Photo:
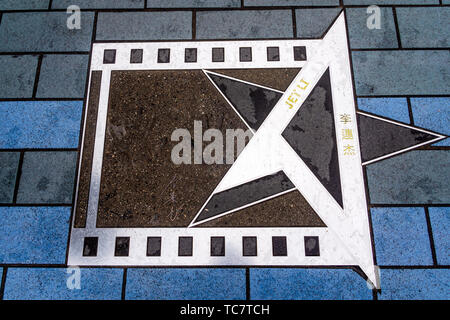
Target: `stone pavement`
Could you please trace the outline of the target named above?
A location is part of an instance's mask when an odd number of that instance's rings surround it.
[[[0,298],[6,299],[336,299],[450,299],[450,186],[450,138],[367,166],[365,171],[376,265],[380,267],[381,291],[371,290],[355,269],[343,267],[314,268],[226,267],[203,268],[81,267],[81,290],[68,290],[67,285],[67,251],[81,143],[82,116],[87,97],[89,60],[93,42],[202,40],[307,39],[321,38],[343,8],[347,20],[357,106],[360,110],[450,136],[450,0],[164,0],[0,0],[0,271],[1,276]],[[366,27],[367,5],[380,5],[382,21],[380,30],[371,30]],[[81,7],[81,30],[68,30],[66,8],[73,3]]]

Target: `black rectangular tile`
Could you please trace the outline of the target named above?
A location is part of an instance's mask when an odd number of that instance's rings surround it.
[[[84,240],[83,252],[83,256],[93,256],[91,257],[97,256],[98,242],[98,237],[85,237]]]
[[[280,61],[280,56],[279,47],[267,47],[267,60],[270,61]]]
[[[115,256],[127,256],[129,255],[129,251],[130,239],[129,237],[118,237],[116,238],[115,249]]]
[[[179,241],[178,254],[180,256],[192,256],[193,254],[193,238],[191,237],[179,237]]]
[[[212,62],[224,62],[224,56],[225,52],[224,48],[212,48]]]
[[[158,49],[158,63],[170,63],[170,49]]]
[[[131,50],[130,59],[130,63],[136,63],[138,64],[143,62],[143,49],[133,49]]]
[[[294,60],[297,61],[306,61],[307,59],[306,51],[306,47],[304,46],[294,46]]]
[[[248,237],[244,237],[242,238],[243,242],[243,256],[257,256],[257,237],[250,236]]]
[[[186,48],[185,51],[185,62],[188,63],[192,63],[197,62],[197,48]]]
[[[148,237],[147,240],[147,256],[161,256],[161,237]]]
[[[285,236],[274,236],[273,238],[272,236],[273,256],[287,256],[287,240]]]
[[[225,238],[223,237],[211,237],[211,256],[225,256]]]
[[[304,239],[305,251],[305,255],[308,256],[320,256],[319,237],[315,236],[305,236]]]
[[[243,62],[251,62],[252,60],[252,48],[250,47],[242,47],[239,49],[240,61]]]
[[[106,64],[114,64],[116,60],[116,50],[114,49],[105,49],[104,52],[103,63]]]

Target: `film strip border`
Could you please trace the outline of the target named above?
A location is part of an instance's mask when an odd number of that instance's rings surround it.
[[[312,265],[351,265],[355,264],[340,241],[326,228],[189,228],[127,228],[125,229],[99,228],[94,230],[78,229],[73,229],[72,233],[68,265],[100,265],[171,266],[178,265],[182,266],[259,265],[282,265],[289,266]]]
[[[321,40],[286,40],[270,41],[262,40],[260,41],[230,41],[212,42],[208,41],[194,42],[142,42],[120,43],[95,43],[93,47],[91,70],[152,70],[177,69],[239,68],[295,68],[302,67],[306,62],[309,56],[313,55]]]

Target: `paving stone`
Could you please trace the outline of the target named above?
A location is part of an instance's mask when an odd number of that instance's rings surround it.
[[[410,119],[409,115],[408,106],[406,98],[358,98],[357,102],[359,110],[360,110],[375,114],[396,120],[402,122],[406,123],[410,123]]]
[[[413,113],[414,122],[418,126],[432,130],[442,134],[450,136],[450,98],[411,98],[411,105]],[[450,139],[447,138],[433,145],[444,146],[450,146]]]
[[[383,95],[419,95],[450,94],[449,76],[450,72],[450,53],[447,51],[419,50],[409,51],[400,50],[396,51],[357,51],[352,53],[357,95],[368,95],[372,96]]]
[[[196,269],[197,268],[181,269],[153,268],[155,269],[128,269],[127,276],[126,295],[126,299],[135,300],[214,300],[242,300],[246,298],[245,269],[228,269],[222,268]]]
[[[450,284],[450,273],[448,269],[381,269],[380,278],[382,291],[378,295],[379,299],[384,300],[449,300]]]
[[[99,40],[161,40],[184,39],[192,39],[192,12],[172,11],[174,12],[103,12],[99,13],[98,17],[96,39]]]
[[[29,10],[48,9],[49,4],[49,0],[2,0],[0,3],[0,10],[6,10],[4,11],[13,10]]]
[[[290,10],[246,10],[242,11],[207,11],[197,12],[197,17],[196,34],[198,39],[232,39],[239,38],[243,39],[266,38],[283,38],[292,37],[293,32],[292,19],[292,14]]]
[[[244,5],[247,6],[328,6],[326,5],[335,6],[339,6],[339,0],[274,0],[244,0]]]
[[[28,98],[32,97],[36,71],[38,62],[38,56],[0,56],[0,98]]]
[[[372,208],[371,212],[377,262],[380,266],[399,265],[433,265],[429,236],[424,209],[415,207],[384,207],[382,208]]]
[[[20,153],[18,152],[0,152],[0,203],[12,203],[14,191],[17,172],[19,163]]]
[[[271,269],[263,268],[252,268],[250,271],[250,291],[252,300],[330,300],[335,299],[339,300],[356,299],[372,300],[372,292],[368,287],[364,279],[351,269],[293,269],[275,268]]]
[[[299,9],[295,11],[296,17],[297,37],[302,38],[320,38],[331,24],[337,16],[341,10],[340,8],[319,8],[317,9]]]
[[[39,77],[38,88],[36,96],[39,98],[84,98],[89,55],[44,55]]]
[[[0,242],[0,263],[7,264],[61,264],[65,263],[67,242],[70,225],[70,221],[71,207],[0,207]]]
[[[351,48],[355,49],[360,48],[397,48],[398,46],[392,7],[384,7],[380,8],[381,16],[381,22],[380,29],[369,29],[367,26],[367,20],[369,16],[367,13],[367,8],[346,8],[346,16],[348,20],[348,28]]]
[[[429,212],[431,223],[433,236],[438,264],[443,265],[450,265],[450,241],[449,237],[450,231],[450,207],[430,207]]]
[[[67,28],[67,20],[68,16],[66,12],[21,12],[17,13],[4,13],[0,27],[0,51],[7,52],[52,52],[89,51],[92,37],[94,14],[93,12],[83,12],[81,19],[81,29],[75,29],[71,30]]]
[[[342,0],[344,1],[344,5],[399,5],[401,4],[408,5],[433,4],[439,4],[439,0]]]
[[[416,47],[421,48],[427,47],[428,48],[437,47],[448,48],[450,45],[450,8],[446,7],[422,7],[418,8],[408,7],[397,8],[397,13],[400,35],[403,48],[412,48]]]
[[[52,5],[52,9],[65,9],[72,5],[76,5],[83,9],[108,9],[110,8],[117,9],[124,8],[122,9],[144,8],[144,0],[53,0]]]
[[[5,300],[120,300],[121,296],[123,276],[123,269],[113,268],[79,268],[80,282],[79,290],[73,278],[78,271],[68,268],[9,268],[7,274],[4,297]]]
[[[207,8],[220,7],[222,8],[239,7],[241,6],[241,0],[168,0],[148,0],[147,3],[147,8],[202,8],[209,7]]]
[[[61,203],[70,204],[72,201],[72,195],[76,168],[77,152],[63,152],[26,152],[24,156],[24,160],[22,168],[22,174],[20,179],[17,200],[18,203]]]
[[[0,117],[3,121],[0,127],[0,148],[76,148],[78,145],[80,125],[83,105],[83,101],[8,101],[6,102],[0,102]]]
[[[450,152],[443,150],[421,151],[412,151],[367,166],[367,171],[369,190],[371,203],[376,204],[440,204],[450,203],[450,186],[448,183],[448,173],[450,169]]]

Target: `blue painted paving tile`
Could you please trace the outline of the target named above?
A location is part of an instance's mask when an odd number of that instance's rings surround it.
[[[8,268],[5,286],[4,300],[119,300],[121,296],[123,277],[123,269],[113,268],[83,268],[79,269],[79,284],[74,278],[78,273],[74,269],[58,268]]]
[[[65,9],[72,5],[76,5],[83,9],[110,9],[108,8],[117,9],[123,9],[144,8],[144,0],[53,0],[52,5],[52,9]]]
[[[402,122],[406,123],[410,123],[410,119],[409,115],[408,106],[406,98],[357,98],[358,107],[360,110],[375,114],[396,120]]]
[[[80,125],[83,103],[82,101],[10,101],[6,102],[0,102],[0,119],[2,119],[2,124],[0,127],[0,148],[76,148],[78,145]]]
[[[382,266],[397,265],[433,265],[429,236],[424,208],[418,207],[384,207],[382,208],[372,208],[371,212],[376,254],[378,264]]]
[[[297,37],[302,38],[320,38],[333,22],[338,15],[341,9],[339,8],[318,8],[316,9],[299,9],[295,11],[296,17]]]
[[[22,169],[17,198],[17,202],[21,204],[48,204],[52,203],[61,204],[71,204],[72,198],[76,167],[77,155],[76,151],[71,152],[61,151],[49,152],[25,152]]]
[[[175,11],[173,12],[103,12],[99,13],[98,17],[96,39],[99,40],[161,40],[184,39],[192,39],[192,13],[185,11]]]
[[[19,162],[20,156],[20,152],[0,152],[0,203],[5,204],[12,203],[15,185],[16,178]]]
[[[367,166],[367,173],[370,197],[371,203],[376,204],[445,204],[450,203],[450,186],[449,182],[450,162],[450,151],[440,150],[422,150],[418,151],[411,151]]]
[[[68,16],[66,12],[21,12],[17,13],[5,13],[3,15],[0,27],[0,51],[5,52],[59,52],[82,51],[89,51],[92,37],[94,14],[93,12],[83,12],[81,16],[81,28],[70,30],[67,26],[67,20]]]
[[[128,269],[127,276],[126,295],[126,299],[133,300],[143,299],[154,300],[226,300],[245,299],[246,293],[245,269],[221,269],[217,268],[211,269],[157,269]]]
[[[252,268],[250,271],[250,285],[251,299],[256,300],[323,300],[372,299],[372,292],[363,278],[351,269],[309,269],[275,268],[271,269],[263,268]]]
[[[31,98],[33,94],[35,76],[38,63],[38,56],[28,56],[0,56],[0,98]]]
[[[206,8],[204,7],[212,8],[219,7],[224,8],[237,7],[241,7],[241,0],[148,0],[147,3],[147,8]]]
[[[339,6],[339,0],[274,0],[244,0],[244,5],[247,6],[328,6],[326,5],[333,6]]]
[[[245,10],[243,11],[207,11],[197,12],[197,23],[196,30],[197,38],[202,39],[228,39],[243,38],[247,39],[264,38],[284,38],[293,36],[292,13],[290,10]]]
[[[84,97],[89,55],[44,55],[39,77],[38,88],[36,95],[39,98],[78,98],[82,99]]]
[[[425,50],[407,50],[387,51],[382,50],[378,51],[356,51],[352,53],[356,88],[357,95],[368,95],[372,96],[383,95],[435,95],[450,94],[450,52],[442,50],[441,51]]]
[[[381,293],[377,296],[382,300],[446,300],[450,299],[450,269],[381,269],[380,279],[381,285]]]
[[[369,29],[367,25],[367,20],[370,15],[367,12],[367,8],[346,8],[346,14],[348,25],[351,48],[355,49],[364,48],[397,48],[398,46],[392,7],[385,7],[380,9],[381,16],[380,19],[380,29]]]
[[[410,7],[397,8],[398,23],[402,45],[405,48],[412,48],[416,47],[421,48],[430,48],[437,47],[448,48],[450,45],[450,8],[446,7],[420,7],[416,8]]]
[[[49,0],[3,0],[1,1],[0,2],[0,10],[31,10],[48,9],[49,4]]]
[[[415,125],[426,128],[445,135],[450,136],[450,98],[445,97],[443,98],[411,98],[411,104]],[[435,144],[441,146],[450,146],[450,139],[448,138]]]
[[[65,263],[67,245],[71,210],[71,207],[0,207],[0,263],[5,264],[61,264]]]
[[[450,207],[430,207],[429,212],[431,223],[433,236],[438,264],[443,265],[450,265]]]

